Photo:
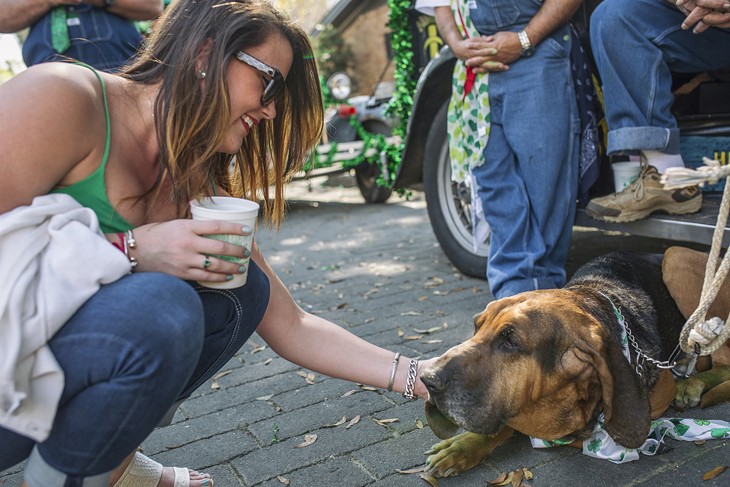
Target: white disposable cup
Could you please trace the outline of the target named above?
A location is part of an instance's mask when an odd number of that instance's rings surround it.
[[[640,172],[640,162],[636,161],[630,161],[626,162],[621,162],[613,163],[612,165],[614,177],[615,189],[616,192],[620,192],[637,178]]]
[[[190,206],[193,220],[210,221],[229,221],[249,226],[253,232],[259,210],[259,204],[245,199],[229,197],[215,196],[198,200],[191,201]],[[213,255],[215,258],[244,265],[247,270],[243,273],[233,273],[233,280],[220,282],[198,281],[198,283],[206,287],[220,289],[231,289],[241,287],[246,283],[249,263],[249,258],[236,258],[229,256]],[[207,237],[232,243],[236,245],[244,246],[250,250],[252,239],[252,234],[247,236],[231,234],[214,234]]]

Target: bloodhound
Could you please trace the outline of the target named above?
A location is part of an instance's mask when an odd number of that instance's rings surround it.
[[[434,446],[427,461],[430,472],[442,476],[455,475],[479,464],[515,430],[540,439],[553,440],[569,436],[576,439],[575,447],[589,435],[600,413],[604,414],[604,427],[616,442],[628,448],[638,448],[646,440],[652,418],[659,417],[675,398],[676,388],[670,371],[656,367],[651,361],[641,359],[641,373],[637,373],[637,354],[664,362],[677,345],[686,314],[691,314],[699,300],[704,266],[679,270],[699,276],[698,288],[689,290],[680,289],[690,278],[680,276],[673,270],[685,255],[681,252],[665,263],[665,273],[670,272],[669,288],[697,297],[683,300],[679,308],[662,278],[662,256],[619,251],[594,259],[579,269],[564,289],[532,291],[491,302],[475,319],[475,333],[472,338],[448,351],[422,373],[421,378],[431,394],[425,408],[429,426],[443,441]],[[709,382],[700,378],[700,384],[677,400],[681,404],[694,404],[705,389],[719,381],[730,380],[730,365]],[[631,364],[624,355],[621,341],[628,333]],[[730,288],[722,290],[728,295],[728,308],[722,316],[726,319],[730,306]],[[467,431],[454,437],[459,427]]]

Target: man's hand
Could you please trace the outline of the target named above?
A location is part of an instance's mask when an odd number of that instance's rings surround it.
[[[471,57],[466,60],[466,65],[473,67],[475,72],[480,73],[495,71],[502,71],[507,70],[509,65],[520,58],[522,53],[522,49],[517,32],[498,32],[494,35],[483,37],[487,43],[486,47],[493,49],[496,54],[488,56],[477,56]]]
[[[478,73],[482,73],[492,71],[503,71],[509,69],[506,65],[497,60],[498,51],[490,37],[481,36],[475,38],[465,39],[455,43],[451,47],[456,57],[465,62],[467,66],[479,66],[474,71]],[[470,64],[473,62],[479,64]]]
[[[683,30],[693,29],[694,33],[699,34],[711,27],[726,28],[730,27],[730,1],[726,0],[677,0],[675,5],[687,16],[682,25]]]

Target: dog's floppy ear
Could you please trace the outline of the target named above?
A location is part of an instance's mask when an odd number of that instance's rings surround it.
[[[604,426],[609,435],[619,444],[628,448],[638,448],[646,441],[650,426],[650,404],[645,392],[641,388],[636,374],[623,354],[618,343],[606,337],[599,348],[593,345],[594,340],[584,341],[578,344],[579,351],[588,355],[584,360],[590,361],[597,373],[601,385],[604,417],[605,421]]]

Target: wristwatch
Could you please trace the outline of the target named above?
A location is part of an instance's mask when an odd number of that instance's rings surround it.
[[[107,9],[114,5],[116,1],[117,0],[103,0],[103,3],[101,7],[103,9]]]
[[[525,30],[522,30],[517,33],[522,50],[521,55],[523,57],[528,57],[534,55],[535,49],[532,45],[530,41],[529,37]]]

